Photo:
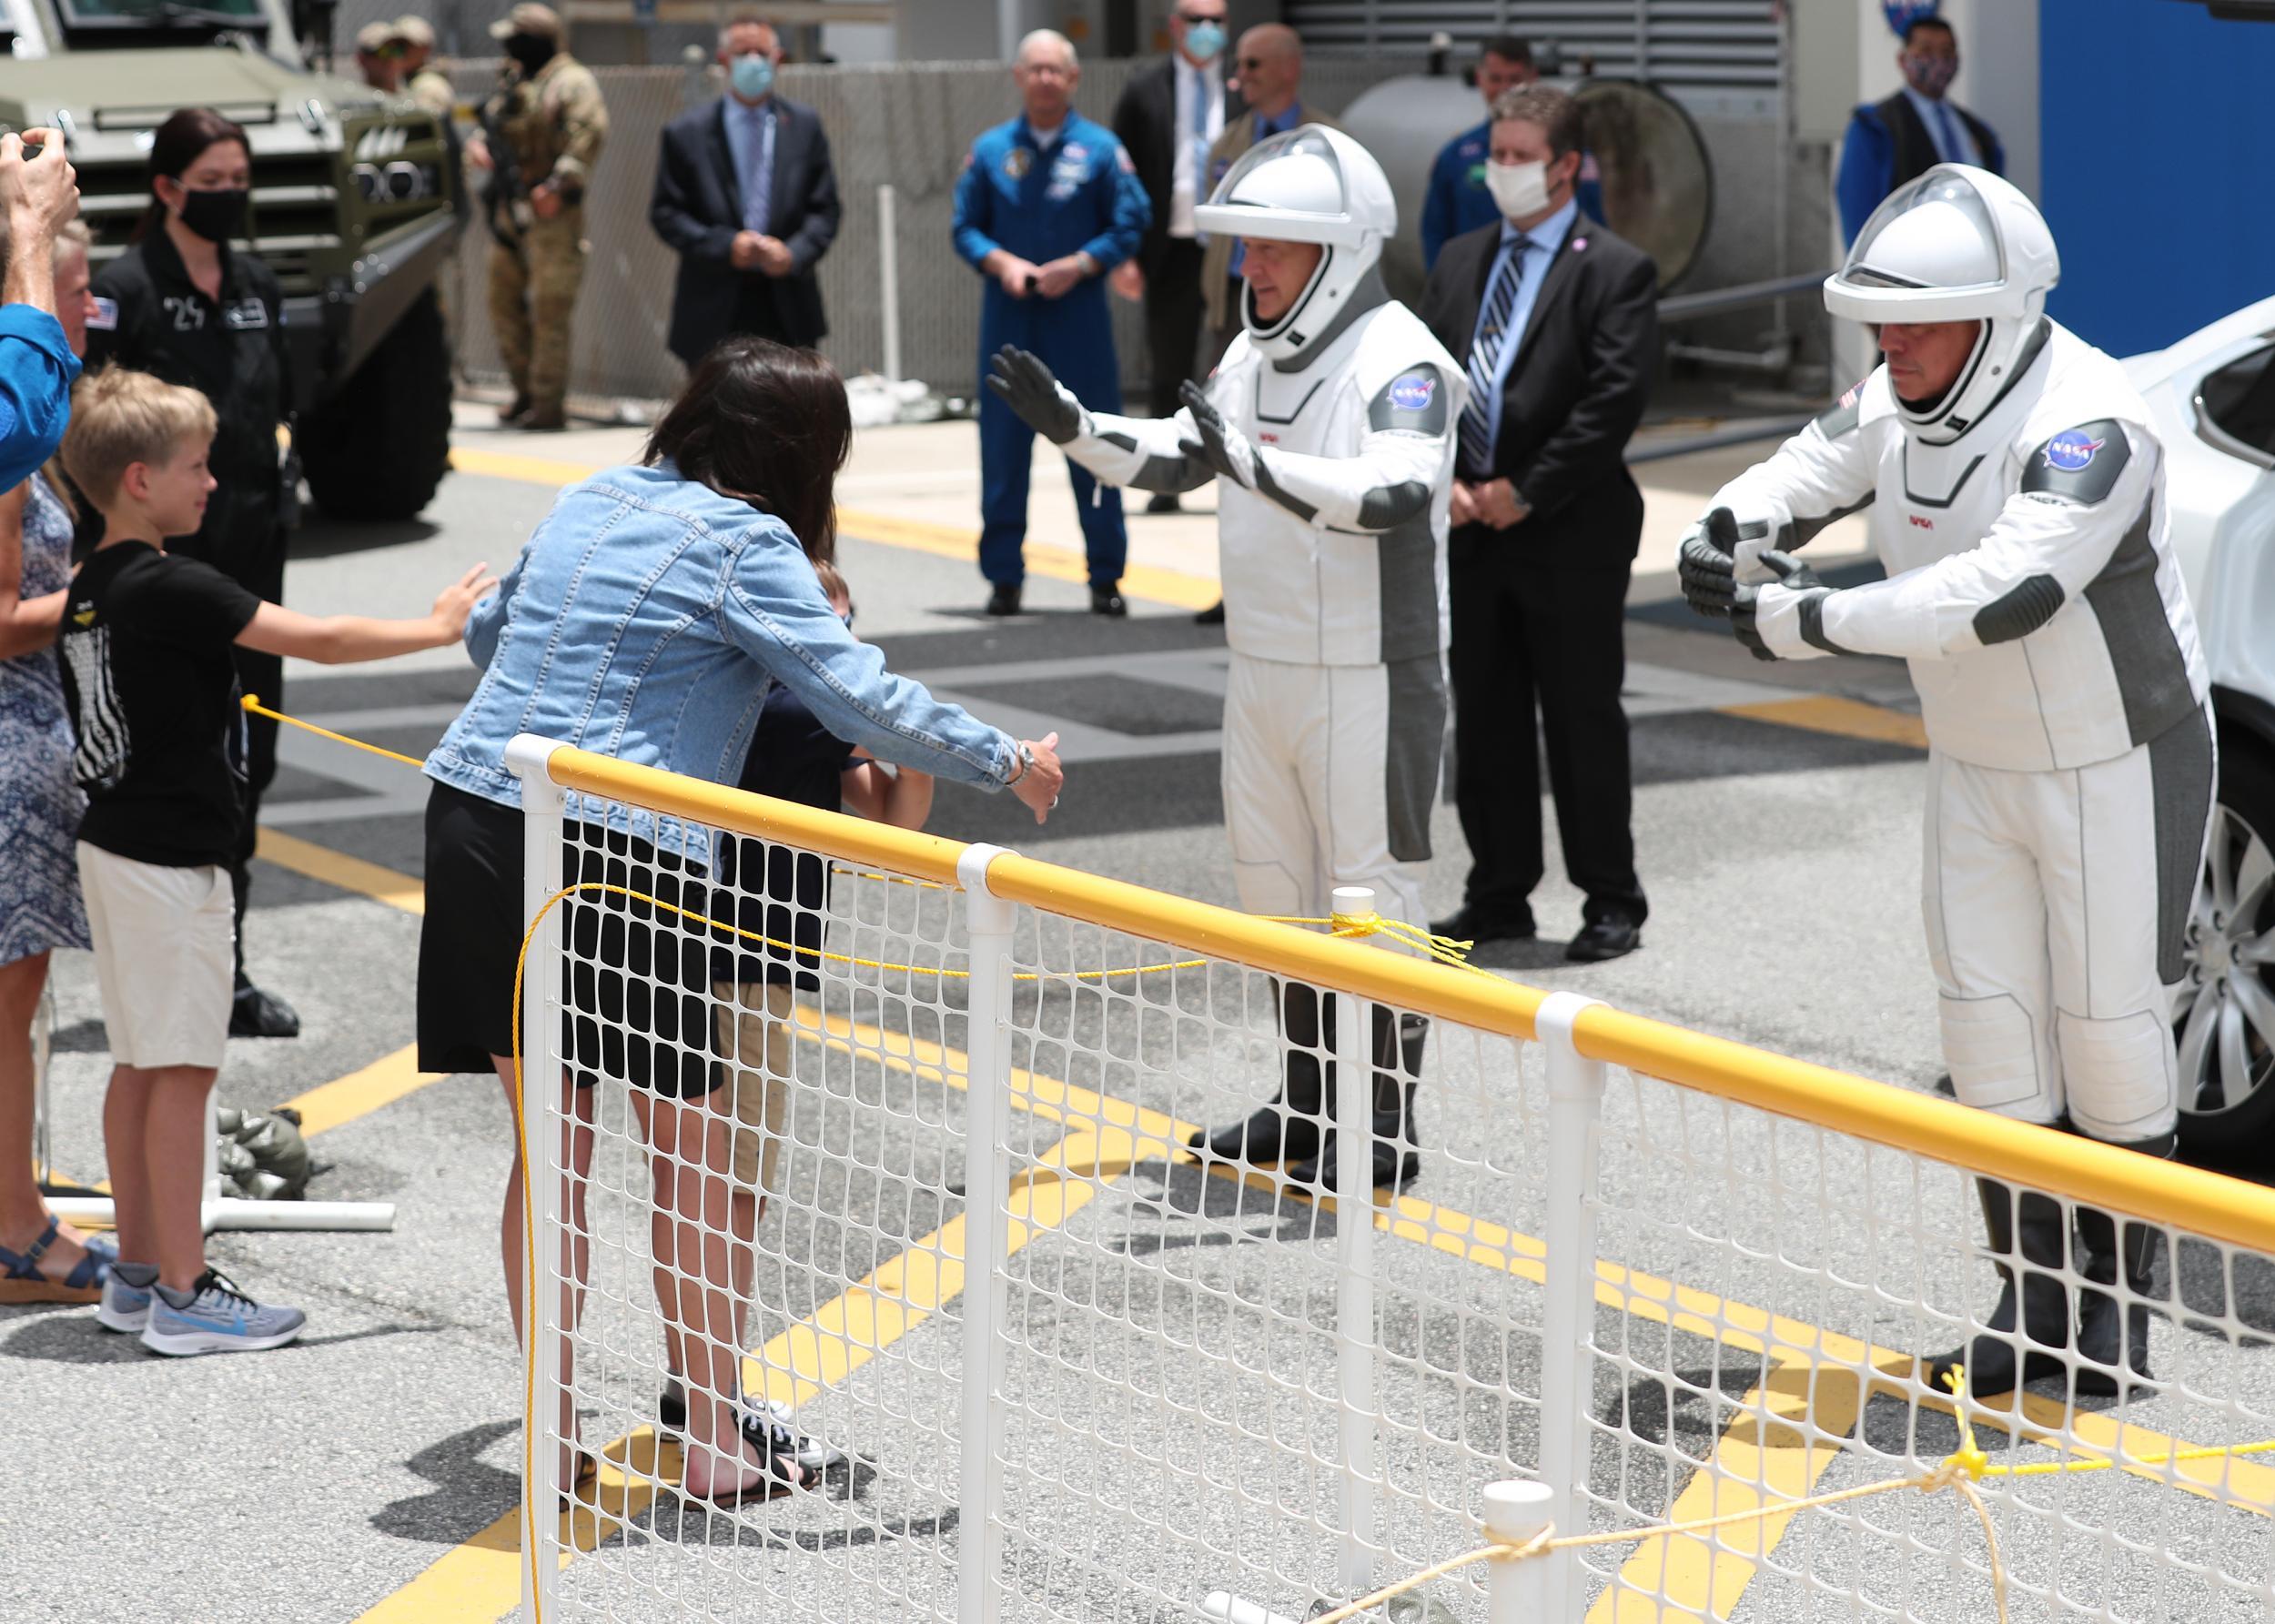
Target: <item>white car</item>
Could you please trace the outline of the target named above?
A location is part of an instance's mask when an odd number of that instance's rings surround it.
[[[2203,638],[2219,726],[2219,794],[2206,853],[2205,881],[2191,920],[2189,979],[2176,993],[2175,1021],[2179,1042],[2182,1154],[2193,1159],[2225,1160],[2262,1152],[2275,1119],[2275,298],[2241,309],[2164,350],[2133,357],[2125,365],[2153,409],[2167,458],[2172,539]]]

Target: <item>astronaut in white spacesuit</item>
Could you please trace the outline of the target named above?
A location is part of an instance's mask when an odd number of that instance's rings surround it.
[[[1262,140],[1235,164],[1195,217],[1200,230],[1243,239],[1243,328],[1206,385],[1188,384],[1176,418],[1147,420],[1087,413],[1036,358],[1007,348],[996,358],[989,384],[1019,415],[1105,482],[1177,493],[1217,479],[1229,664],[1222,751],[1224,798],[1240,905],[1257,914],[1324,917],[1335,886],[1372,886],[1381,914],[1418,924],[1446,716],[1444,655],[1450,640],[1445,550],[1454,451],[1466,387],[1463,372],[1415,315],[1386,294],[1376,263],[1396,227],[1396,206],[1380,167],[1353,139],[1310,125]],[[1333,1033],[1310,988],[1287,986],[1280,1003],[1287,1061],[1279,1095],[1243,1122],[1194,1135],[1195,1146],[1228,1160],[1288,1163],[1290,1182],[1333,1186]],[[1375,1066],[1373,1168],[1377,1185],[1400,1185],[1416,1171],[1410,1104],[1425,1027],[1379,1008],[1371,1051]]]
[[[1718,492],[1682,550],[1685,595],[1765,660],[1852,652],[1906,659],[1930,743],[1923,901],[1946,1060],[1962,1103],[2164,1157],[2175,1145],[2178,1066],[2167,987],[2179,981],[2217,767],[2205,663],[2168,533],[2163,455],[2146,405],[2118,364],[2043,315],[2059,263],[2045,220],[2013,186],[1977,167],[1941,164],[1892,195],[1871,217],[1825,295],[1832,314],[1872,326],[1886,360],[1816,421]],[[1923,1378],[1940,1392],[1951,1365],[1964,1363],[1970,1393],[1997,1393],[2040,1376],[2068,1376],[2078,1394],[2115,1394],[2124,1370],[2148,1377],[2148,1307],[2159,1231],[2081,1205],[2071,1226],[2055,1198],[1978,1180],[1990,1245],[2006,1286],[1982,1336],[1926,1365]],[[1864,507],[1886,580],[1834,591],[1786,555],[1829,522]],[[2075,1321],[2060,1270],[2068,1258],[2081,1280]],[[2122,1266],[2126,1312],[2108,1291]]]

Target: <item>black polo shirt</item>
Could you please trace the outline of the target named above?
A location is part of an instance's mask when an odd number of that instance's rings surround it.
[[[209,466],[217,484],[196,536],[168,540],[170,553],[207,560],[263,599],[281,600],[285,540],[280,529],[280,459],[276,430],[291,410],[281,289],[275,274],[257,257],[222,247],[220,298],[209,299],[193,283],[164,228],[156,227],[94,277],[92,290],[99,303],[87,335],[86,370],[114,362],[205,393],[219,418]]]

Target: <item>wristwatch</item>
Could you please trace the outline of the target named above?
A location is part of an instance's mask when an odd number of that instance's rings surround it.
[[[1020,782],[1034,766],[1036,760],[1032,745],[1026,741],[1017,741],[1017,756],[1019,770],[1015,775],[1006,781],[1007,788]]]

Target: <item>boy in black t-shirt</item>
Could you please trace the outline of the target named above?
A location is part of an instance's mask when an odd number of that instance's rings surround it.
[[[202,393],[116,368],[82,383],[62,450],[66,468],[104,519],[103,540],[69,588],[58,651],[77,743],[74,769],[89,800],[76,846],[108,1040],[116,1061],[104,1114],[120,1256],[96,1313],[109,1329],[139,1333],[146,1347],[173,1355],[273,1348],[297,1337],[305,1317],[299,1310],[256,1304],[204,1263],[202,1207],[208,1099],[227,1042],[233,982],[233,913],[229,866],[243,819],[245,722],[230,651],[236,646],[339,664],[456,643],[473,603],[494,585],[479,564],[440,596],[430,615],[413,620],[308,617],[262,600],[206,563],[166,554],[163,538],[194,533],[215,482],[206,468],[216,413]]]

